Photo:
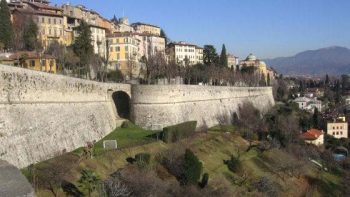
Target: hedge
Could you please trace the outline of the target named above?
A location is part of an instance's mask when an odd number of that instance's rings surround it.
[[[173,143],[185,138],[192,136],[195,132],[195,130],[197,125],[197,121],[189,121],[180,124],[163,128],[162,136],[162,140],[166,143]]]

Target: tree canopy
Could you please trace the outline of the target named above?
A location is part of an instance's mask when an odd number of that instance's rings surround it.
[[[14,35],[13,27],[11,21],[10,11],[8,6],[6,0],[1,0],[0,5],[0,43],[2,43],[4,49],[7,50],[11,49],[13,47]]]
[[[225,44],[223,44],[221,53],[220,58],[220,65],[224,67],[228,67],[228,62],[227,53],[226,49]]]

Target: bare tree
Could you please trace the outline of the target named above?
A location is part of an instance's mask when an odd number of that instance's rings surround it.
[[[104,182],[104,187],[108,196],[113,197],[127,197],[131,196],[131,192],[129,188],[117,177],[111,177],[111,178]]]

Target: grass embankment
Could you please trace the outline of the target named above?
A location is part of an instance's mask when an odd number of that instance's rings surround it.
[[[191,149],[203,163],[203,173],[209,173],[209,186],[215,188],[219,188],[223,185],[228,185],[232,192],[238,192],[237,195],[250,196],[254,195],[253,190],[252,181],[262,177],[266,177],[271,180],[281,196],[302,196],[306,194],[311,194],[311,196],[325,196],[325,194],[333,196],[341,196],[341,177],[323,171],[319,171],[317,167],[310,163],[303,166],[305,173],[301,177],[292,176],[287,172],[282,171],[285,161],[293,161],[296,159],[282,150],[276,149],[272,149],[262,153],[254,149],[246,152],[250,144],[236,133],[234,127],[228,128],[230,132],[222,133],[220,127],[211,128],[208,133],[201,133],[180,142],[185,146]],[[90,169],[96,172],[101,179],[105,179],[114,172],[128,165],[126,158],[135,156],[136,154],[146,152],[151,154],[153,162],[156,162],[154,157],[158,153],[174,147],[174,144],[166,144],[161,141],[157,141],[149,137],[155,131],[146,131],[134,126],[127,128],[119,128],[95,144],[95,157],[81,160],[77,155],[77,151],[53,159],[36,165],[38,166],[61,160],[72,155],[76,158],[76,165],[71,168],[66,179],[71,182],[77,185],[81,170],[86,169]],[[237,157],[239,153],[242,168],[240,173],[232,173],[223,162],[233,155]],[[112,140],[117,139],[119,150],[104,151],[102,146],[103,140]],[[48,191],[37,189],[37,196],[49,196],[51,195]],[[63,191],[60,191],[60,196],[64,196]],[[317,187],[310,187],[310,182],[315,186]],[[175,178],[170,176],[169,181]]]

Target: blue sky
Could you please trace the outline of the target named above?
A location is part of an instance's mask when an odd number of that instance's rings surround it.
[[[214,44],[219,52],[221,51],[221,46],[224,42],[228,50],[240,57],[245,57],[251,52],[261,58],[268,58],[293,55],[304,50],[321,48],[335,45],[350,47],[350,0],[84,0],[65,0],[52,0],[53,4],[71,3],[75,5],[82,4],[97,11],[106,18],[111,18],[114,14],[118,17],[127,16],[132,23],[140,21],[161,26],[173,41],[186,41],[197,45]]]

